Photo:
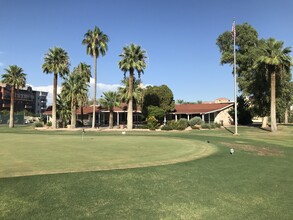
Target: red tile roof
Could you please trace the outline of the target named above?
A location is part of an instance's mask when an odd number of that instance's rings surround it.
[[[233,105],[232,103],[214,103],[210,104],[179,104],[175,106],[175,112],[174,110],[173,114],[200,114],[205,113],[214,112],[225,109]]]
[[[223,110],[233,105],[233,103],[203,103],[201,104],[179,104],[175,105],[175,110],[170,114],[204,114]],[[124,102],[121,107],[116,107],[114,108],[114,112],[123,112],[127,111],[127,106]],[[83,114],[92,114],[93,110],[93,106],[85,106],[87,107],[83,107]],[[96,106],[96,112],[100,112],[101,111],[106,112],[109,110],[107,109],[103,109],[99,106]],[[46,115],[51,115],[52,111],[48,110],[43,113]],[[80,107],[77,111],[77,114],[81,114],[81,110]],[[141,112],[139,108],[136,112]]]

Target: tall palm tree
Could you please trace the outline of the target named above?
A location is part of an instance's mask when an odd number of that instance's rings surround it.
[[[11,86],[11,93],[10,109],[10,113],[9,128],[13,128],[14,126],[14,109],[15,93],[15,89],[17,89],[25,86],[26,84],[26,74],[22,71],[24,70],[16,65],[11,65],[7,68],[3,70],[5,70],[5,72],[2,76],[2,82],[7,84]]]
[[[91,74],[90,65],[88,65],[84,63],[80,63],[74,70],[75,74],[79,74],[79,75],[83,76],[85,83],[89,83],[90,82]],[[88,94],[88,88],[87,90],[83,90],[79,93],[77,95],[77,103],[79,107],[80,105],[81,111],[81,120],[83,125],[83,107],[87,104],[89,95]]]
[[[134,76],[133,83],[133,105],[135,109],[137,106],[141,106],[143,97],[143,90],[142,86],[141,79],[136,79]],[[122,80],[121,81],[123,85],[124,86],[118,87],[118,93],[122,102],[128,103],[130,99],[129,96],[129,77],[127,77]]]
[[[265,43],[262,49],[263,54],[257,59],[257,65],[264,65],[268,75],[270,76],[271,82],[270,81],[271,87],[271,101],[270,105],[271,125],[271,131],[273,132],[277,131],[276,114],[276,75],[278,74],[282,75],[285,73],[290,71],[290,67],[292,63],[290,55],[291,50],[289,46],[283,49],[283,42],[270,38]]]
[[[95,128],[96,116],[96,102],[97,82],[97,59],[101,53],[102,57],[103,56],[105,55],[107,50],[108,50],[108,46],[107,44],[109,40],[109,37],[105,34],[96,26],[95,26],[94,30],[88,30],[88,32],[84,34],[84,38],[82,42],[82,44],[86,45],[87,47],[86,51],[88,55],[92,56],[94,59],[94,96],[93,111],[92,128]]]
[[[57,87],[58,75],[63,78],[65,78],[69,73],[69,65],[70,65],[69,61],[69,57],[67,53],[64,49],[56,47],[49,49],[49,52],[45,54],[44,61],[42,68],[43,72],[47,74],[49,73],[53,73],[54,74],[53,87],[52,110],[52,128],[56,128],[56,105],[57,91]]]
[[[142,50],[140,46],[133,44],[123,48],[123,53],[119,56],[123,58],[118,63],[120,69],[125,72],[124,73],[124,77],[127,72],[129,72],[129,98],[127,114],[127,128],[132,130],[133,126],[133,86],[134,76],[135,70],[138,74],[139,79],[140,78],[140,74],[144,72],[145,67],[146,69],[146,59],[147,59],[145,50]]]
[[[76,126],[76,111],[78,104],[78,98],[79,94],[87,93],[88,89],[88,84],[87,84],[83,75],[79,74],[78,73],[77,71],[73,71],[69,76],[67,80],[63,82],[62,87],[62,91],[63,95],[67,97],[68,100],[70,100],[71,106],[71,128],[75,128]]]
[[[117,92],[109,91],[103,93],[103,98],[100,99],[100,105],[101,103],[102,107],[106,107],[109,111],[109,128],[113,129],[113,117],[114,107],[119,106],[120,106],[119,97],[118,93]]]

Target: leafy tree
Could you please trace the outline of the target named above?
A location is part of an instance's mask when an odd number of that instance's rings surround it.
[[[273,132],[277,131],[276,114],[276,75],[283,75],[286,73],[290,72],[291,60],[290,54],[291,50],[289,47],[283,48],[283,42],[270,38],[266,42],[262,48],[263,54],[257,59],[256,64],[261,66],[264,65],[266,69],[266,73],[269,74],[270,80],[270,95],[271,101],[270,99],[271,127],[271,131]]]
[[[77,66],[62,85],[62,92],[60,93],[63,93],[64,97],[67,97],[67,100],[70,100],[71,108],[71,128],[75,128],[76,126],[76,110],[78,106],[78,98],[80,94],[87,94],[88,89],[88,85],[86,81],[86,78],[81,73],[83,72],[79,72]]]
[[[237,111],[238,109],[237,113],[238,123],[242,125],[248,125],[252,123],[252,118],[253,118],[249,100],[245,99],[243,96],[239,96],[238,98],[237,96],[237,104],[238,102]],[[235,110],[233,106],[233,109],[229,112],[231,116],[234,116]]]
[[[151,105],[147,107],[148,114],[148,118],[149,116],[153,116],[157,119],[162,122],[165,115],[165,113],[163,109],[158,106],[153,106]]]
[[[86,45],[87,47],[87,54],[93,57],[94,59],[94,77],[95,81],[94,88],[93,110],[92,128],[95,128],[96,116],[96,102],[97,82],[97,59],[100,55],[104,56],[105,55],[108,48],[109,37],[105,34],[96,26],[95,26],[93,30],[88,30],[88,32],[84,34],[84,38],[82,42],[82,44]]]
[[[165,85],[160,85],[162,86],[148,86],[145,91],[144,94],[143,109],[143,113],[146,118],[149,114],[148,109],[149,106],[156,106],[160,107],[163,111],[165,115],[169,112],[173,111],[175,108],[175,106],[173,94],[169,87]]]
[[[99,101],[102,106],[107,108],[109,111],[109,128],[112,129],[113,127],[113,117],[114,107],[119,106],[120,106],[119,97],[118,93],[117,92],[109,91],[103,93],[103,99],[102,97]]]
[[[176,102],[176,104],[184,104],[186,102],[182,99],[177,99]]]
[[[10,85],[11,89],[10,99],[10,111],[9,128],[13,128],[14,126],[14,110],[15,94],[15,90],[19,88],[24,87],[26,84],[26,74],[22,71],[24,70],[16,65],[11,65],[7,68],[3,70],[5,70],[5,72],[2,76],[2,82],[7,84]]]
[[[64,49],[56,47],[49,49],[49,52],[45,54],[44,62],[42,66],[42,69],[44,73],[53,73],[54,75],[53,85],[52,116],[52,128],[56,128],[56,105],[57,91],[57,87],[58,75],[64,79],[69,73],[69,65],[70,65],[69,61],[69,57],[67,53]]]
[[[129,73],[129,97],[127,115],[127,128],[132,130],[133,126],[133,85],[135,70],[138,74],[139,79],[140,78],[140,74],[145,72],[144,71],[145,67],[146,69],[146,59],[147,59],[145,50],[142,50],[140,46],[133,44],[123,48],[123,53],[119,56],[123,59],[121,59],[118,64],[120,69],[124,72],[124,77],[128,71]]]

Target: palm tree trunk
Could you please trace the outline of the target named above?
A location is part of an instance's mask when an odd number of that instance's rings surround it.
[[[109,128],[112,129],[113,127],[113,110],[110,110],[109,117]]]
[[[71,107],[71,126],[72,130],[74,128],[76,128],[76,109],[74,100],[74,96],[72,94]]]
[[[132,72],[130,72],[129,81],[129,98],[127,114],[127,129],[132,129],[133,127],[133,83],[134,73]]]
[[[96,116],[96,101],[97,85],[97,57],[95,53],[94,56],[94,84],[95,82],[94,87],[94,93],[93,108],[93,115],[92,124],[92,128],[95,128]]]
[[[84,124],[84,118],[83,107],[83,103],[81,106],[81,120],[83,126]]]
[[[11,86],[11,96],[10,111],[10,115],[9,124],[9,128],[13,128],[14,126],[14,109],[15,93],[15,87],[13,86]]]
[[[273,132],[277,131],[276,114],[276,96],[275,92],[276,86],[275,87],[276,83],[276,73],[274,70],[271,75],[271,131]]]
[[[56,129],[56,106],[57,90],[57,86],[58,74],[56,73],[54,73],[53,91],[52,109],[52,128],[55,129]]]

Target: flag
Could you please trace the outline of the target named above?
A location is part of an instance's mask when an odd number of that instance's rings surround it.
[[[232,38],[234,42],[236,38],[236,30],[235,25],[235,21],[233,21],[232,28]]]

